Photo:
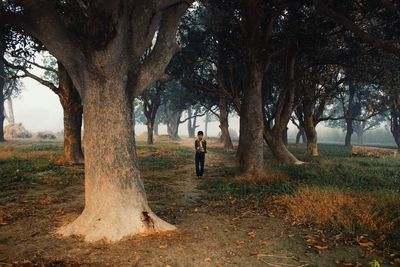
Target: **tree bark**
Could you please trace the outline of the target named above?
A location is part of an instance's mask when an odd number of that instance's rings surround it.
[[[11,97],[7,100],[8,110],[8,118],[9,124],[15,124],[15,120],[13,107],[13,103]]]
[[[2,77],[5,77],[5,66],[3,60],[4,52],[2,48],[0,46],[0,142],[4,142],[5,141],[4,136],[4,121],[5,117],[4,106],[5,99],[4,98],[4,91],[5,79]]]
[[[228,106],[227,99],[223,97],[219,97],[219,117],[220,123],[219,128],[220,126],[221,132],[220,141],[225,149],[233,149],[233,144],[230,136],[229,129]]]
[[[286,147],[287,145],[288,147],[288,127],[284,127],[286,128],[284,129],[282,135],[282,139]]]
[[[351,139],[353,132],[354,134],[353,122],[355,113],[354,106],[354,98],[356,90],[354,85],[352,81],[350,81],[349,86],[349,96],[348,107],[345,115],[346,119],[346,127],[345,146],[347,146],[347,147],[351,146]]]
[[[300,138],[303,144],[306,143],[306,136],[304,128],[303,128],[299,129],[299,130],[296,136],[296,144],[300,144]]]
[[[175,229],[175,227],[163,221],[154,214],[149,207],[140,174],[132,132],[132,102],[123,82],[123,77],[110,77],[102,81],[97,78],[102,75],[93,75],[87,83],[89,90],[85,92],[84,100],[85,158],[85,207],[81,215],[72,223],[59,229],[58,233],[66,236],[77,235],[83,235],[86,241],[96,241],[104,239],[108,241],[117,241],[127,236],[139,233],[148,233]]]
[[[84,162],[84,158],[82,150],[82,140],[81,136],[83,107],[81,102],[81,98],[73,83],[65,69],[61,63],[58,64],[59,92],[56,92],[59,97],[61,104],[63,108],[64,116],[64,161],[68,164],[81,164]]]
[[[304,97],[303,101],[304,121],[304,128],[307,138],[307,142],[306,155],[317,157],[319,154],[317,142],[317,135],[316,126],[318,122],[318,118],[314,118],[313,108],[314,110],[314,104],[312,96],[306,94]]]
[[[154,131],[153,124],[152,122],[148,122],[147,125],[147,144],[151,145],[154,144],[154,140],[153,136],[154,134],[153,129]]]
[[[390,113],[390,121],[391,125],[390,129],[396,144],[397,144],[399,151],[400,149],[400,93],[396,93],[392,98],[392,103]]]
[[[170,137],[175,140],[181,139],[180,138],[178,134],[180,122],[180,120],[182,112],[176,111],[172,111],[168,109],[167,104],[166,106],[166,113],[165,111],[167,122],[167,132]]]
[[[245,78],[247,87],[244,89],[240,117],[240,125],[239,146],[236,157],[237,165],[236,173],[239,175],[257,175],[261,173],[263,169],[263,129],[262,88],[264,70],[265,69],[258,65],[256,60],[249,57],[247,65],[247,69]]]

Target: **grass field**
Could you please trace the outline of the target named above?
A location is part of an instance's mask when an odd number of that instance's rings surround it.
[[[85,244],[77,239],[60,239],[53,234],[55,227],[72,220],[83,210],[84,178],[83,166],[65,166],[61,164],[62,144],[57,142],[10,142],[0,145],[0,252],[0,265],[19,266],[122,266],[347,266],[366,266],[378,262],[383,266],[400,265],[400,157],[353,157],[350,149],[336,145],[320,145],[320,158],[304,157],[304,146],[290,146],[290,150],[300,159],[308,163],[298,166],[277,164],[266,151],[265,173],[258,177],[235,177],[235,152],[224,150],[211,140],[207,161],[206,177],[201,180],[195,179],[191,141],[184,140],[178,143],[166,141],[150,146],[138,140],[138,152],[142,174],[151,207],[164,219],[177,225],[179,230],[172,234],[149,237],[134,237],[110,246],[106,244]]]

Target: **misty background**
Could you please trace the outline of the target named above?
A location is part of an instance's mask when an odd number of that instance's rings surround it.
[[[29,78],[21,79],[23,87],[19,96],[13,99],[14,112],[16,123],[22,123],[27,130],[31,132],[47,131],[58,132],[63,131],[63,111],[57,95],[48,88]],[[364,136],[364,145],[375,145],[396,146],[389,129],[386,121],[377,129],[366,132]],[[339,144],[344,143],[345,133],[341,128],[329,128],[322,123],[317,126],[319,143],[332,143]],[[215,117],[214,120],[208,123],[208,137],[216,137],[220,131],[218,122]],[[239,118],[235,115],[230,117],[229,123],[231,128],[239,134]],[[297,128],[291,123],[288,124],[289,129],[288,134],[289,142],[294,142],[297,132]],[[188,137],[187,126],[186,122],[179,125],[179,135],[182,137]],[[138,136],[146,132],[146,126],[142,124],[136,123],[135,131]],[[195,130],[205,130],[204,116],[197,121],[200,127]],[[167,129],[165,125],[160,124],[159,129],[159,134],[167,134]],[[352,137],[352,144],[357,144],[357,135],[354,133]],[[40,73],[36,68],[35,72]],[[181,117],[185,118],[186,114]]]

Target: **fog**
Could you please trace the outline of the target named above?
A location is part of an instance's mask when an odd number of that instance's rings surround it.
[[[23,87],[21,94],[13,100],[15,119],[17,123],[22,123],[26,129],[32,132],[44,131],[49,130],[57,133],[63,129],[63,111],[57,95],[53,93],[50,89],[29,78],[22,79]],[[389,130],[383,126],[381,128],[367,132],[364,137],[364,144],[395,146],[395,143]],[[344,141],[344,132],[340,129],[334,129],[326,127],[322,124],[317,127],[319,143],[333,143],[342,144]],[[218,125],[218,121],[213,121],[208,123],[208,137],[216,137],[220,131]],[[239,117],[230,117],[230,127],[237,132],[239,132]],[[294,142],[297,131],[296,127],[290,124],[288,134],[289,142]],[[179,135],[183,137],[187,136],[187,123],[182,123],[179,129]],[[137,135],[143,134],[146,130],[145,125],[137,124],[135,128]],[[203,118],[199,118],[199,123],[200,127],[196,130],[204,130],[205,126]],[[160,125],[159,130],[160,134],[166,134],[167,130],[165,125]],[[352,140],[353,144],[357,144],[357,135],[354,134]]]

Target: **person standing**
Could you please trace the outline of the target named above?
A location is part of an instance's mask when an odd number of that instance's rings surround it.
[[[205,139],[204,138],[204,134],[202,131],[198,131],[197,135],[197,139],[195,141],[195,158],[196,170],[196,174],[198,178],[202,177],[204,174],[205,155],[207,152],[207,144]]]

